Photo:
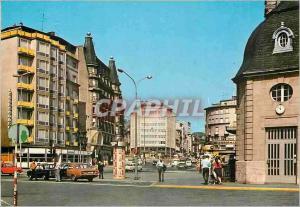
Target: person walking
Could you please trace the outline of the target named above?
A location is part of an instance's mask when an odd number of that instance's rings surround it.
[[[29,180],[33,180],[31,179],[35,178],[35,180],[37,180],[36,173],[35,173],[37,165],[34,160],[33,160],[31,164],[30,163],[31,175]]]
[[[59,156],[59,159],[55,166],[55,174],[56,182],[61,182],[61,178],[60,173],[61,169],[60,171],[61,167],[61,159]]]
[[[164,170],[165,172],[164,168],[165,170],[165,165],[163,161],[161,160],[163,159],[159,159],[156,165],[156,166],[158,170],[159,180],[159,182],[164,182]]]
[[[202,173],[205,183],[203,184],[207,185],[208,183],[209,173],[211,165],[211,163],[209,159],[209,156],[205,155],[203,160],[201,161]]]
[[[216,156],[215,161],[213,164],[213,171],[215,172],[216,176],[216,180],[218,184],[222,184],[221,178],[222,176],[222,165],[220,160],[218,156],[217,158]]]
[[[104,179],[103,175],[104,171],[104,163],[103,162],[99,160],[97,165],[98,167],[99,175],[99,179]]]

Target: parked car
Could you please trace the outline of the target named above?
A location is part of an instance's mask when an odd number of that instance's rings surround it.
[[[13,175],[16,168],[17,172],[18,173],[22,173],[23,171],[24,170],[20,167],[15,167],[12,163],[2,162],[1,165],[1,176],[2,174],[6,174]]]
[[[187,167],[192,167],[192,161],[189,159],[187,159],[186,162],[185,162]]]
[[[152,165],[156,165],[158,161],[159,160],[153,160],[152,163]]]
[[[172,167],[176,167],[178,164],[180,160],[178,159],[173,159],[171,165]]]
[[[186,162],[184,161],[179,161],[177,165],[177,169],[186,169],[187,167]]]
[[[99,170],[86,163],[67,163],[62,166],[62,174],[63,176],[66,175],[66,177],[71,178],[72,181],[76,181],[79,179],[86,179],[90,182],[92,182],[94,178],[98,176],[99,174]]]
[[[54,164],[42,163],[43,164],[39,163],[38,162],[35,172],[35,177],[37,178],[41,178],[45,180],[49,180],[49,178],[55,178],[55,171]],[[32,174],[32,170],[28,170],[27,172],[27,176],[30,177],[31,177]]]
[[[133,171],[131,172],[135,171],[135,163],[133,162],[129,163],[126,163],[125,168],[126,171]],[[142,165],[138,164],[138,171],[142,171]]]

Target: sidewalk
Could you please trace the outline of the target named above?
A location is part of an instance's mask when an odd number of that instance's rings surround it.
[[[122,184],[141,185],[154,187],[165,188],[196,189],[219,190],[243,190],[247,191],[251,190],[256,191],[278,191],[299,192],[299,185],[293,184],[243,184],[230,182],[226,182],[221,185],[213,185],[211,184],[207,185],[203,185],[204,181],[201,174],[193,171],[177,171],[179,172],[166,171],[165,176],[165,181],[161,183],[157,181],[157,176],[158,176],[156,172],[142,172],[138,174],[140,178],[139,180],[134,180],[134,173],[126,173],[126,178],[122,180],[113,179],[112,174],[107,172],[104,175],[104,180],[96,178],[95,181],[98,182],[108,183],[115,184]]]

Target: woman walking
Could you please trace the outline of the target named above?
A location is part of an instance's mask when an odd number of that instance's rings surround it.
[[[216,175],[216,179],[218,183],[218,184],[222,184],[222,179],[221,181],[222,173],[222,165],[220,160],[217,156],[215,159],[215,162],[213,164],[213,171],[214,171]]]

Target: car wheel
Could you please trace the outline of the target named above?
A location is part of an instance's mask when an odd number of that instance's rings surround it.
[[[93,181],[93,178],[89,178],[88,181],[91,182]]]
[[[72,181],[76,182],[77,180],[75,175],[72,175],[71,178]]]

